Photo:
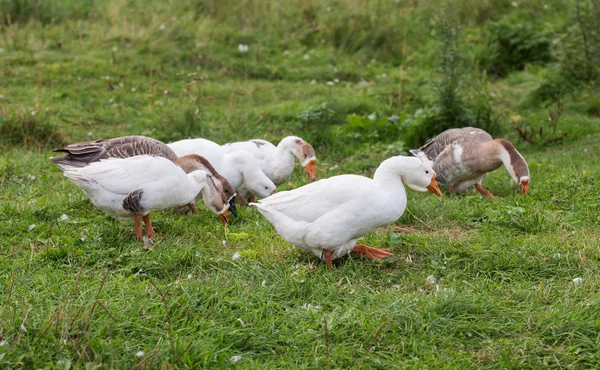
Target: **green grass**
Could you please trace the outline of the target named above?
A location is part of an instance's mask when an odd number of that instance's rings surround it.
[[[548,109],[529,97],[543,83],[546,67],[534,66],[491,83],[492,104],[501,118],[504,136],[514,141],[529,163],[532,176],[530,196],[521,196],[503,168],[487,176],[485,184],[500,200],[483,199],[477,194],[437,197],[408,190],[408,211],[394,224],[364,236],[366,245],[391,248],[394,256],[378,263],[349,256],[336,262],[334,271],[328,271],[321,261],[287,244],[255,209],[242,208],[227,230],[207,210],[186,217],[167,211],[151,215],[159,237],[147,250],[130,235],[132,225],[118,222],[101,213],[47,160],[61,143],[141,133],[167,141],[199,135],[222,143],[259,137],[275,141],[292,133],[315,144],[320,179],[347,172],[371,176],[382,159],[407,152],[402,138],[350,126],[346,120],[348,114],[408,117],[435,98],[435,41],[429,36],[431,19],[438,15],[437,2],[335,2],[289,1],[270,3],[244,1],[168,3],[115,0],[70,2],[13,0],[1,2],[0,43],[0,200],[0,368],[312,368],[596,368],[600,359],[600,322],[598,315],[600,277],[600,172],[600,119],[597,113],[598,90],[590,89],[566,98],[558,129],[568,134],[562,142],[548,146],[523,143],[511,128],[511,122],[527,125],[546,124]],[[550,10],[542,11],[542,1],[520,2],[515,9],[508,1],[460,2],[452,10],[470,35],[477,35],[489,21],[532,17],[554,30],[565,26],[568,2],[547,0]],[[308,181],[299,167],[282,190],[301,186]],[[248,54],[237,51],[240,42],[250,45]],[[405,24],[408,30],[406,54],[403,50]]]

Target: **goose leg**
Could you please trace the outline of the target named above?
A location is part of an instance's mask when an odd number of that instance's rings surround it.
[[[449,188],[450,193],[453,194],[455,193],[456,189],[457,186],[455,185],[450,185]]]
[[[483,188],[481,184],[475,184],[475,187],[477,191],[481,193],[484,197],[495,199],[499,199],[498,197],[494,196],[491,192],[484,188]]]
[[[197,214],[198,212],[198,211],[194,203],[191,202],[187,204],[187,205],[193,214]]]
[[[132,235],[134,235],[141,241],[143,241],[142,226],[141,222],[142,220],[142,216],[136,214],[134,217],[134,223],[135,221],[134,227],[134,231],[133,229]]]
[[[144,224],[145,222],[146,232],[147,236],[151,239],[155,238],[156,236],[156,234],[152,226],[150,221],[149,214],[148,214],[144,216],[143,215]]]
[[[372,259],[380,260],[387,257],[391,256],[390,250],[387,248],[373,248],[363,244],[358,244],[351,250],[358,253],[361,257],[365,257]]]
[[[326,250],[324,252],[325,260],[327,267],[329,270],[333,270],[332,260],[333,252],[334,251]]]

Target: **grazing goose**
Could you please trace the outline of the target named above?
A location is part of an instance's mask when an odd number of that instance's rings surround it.
[[[330,269],[333,260],[353,251],[372,259],[381,259],[391,255],[388,249],[370,247],[363,244],[357,244],[358,239],[378,227],[395,222],[404,212],[407,202],[404,184],[417,191],[424,192],[428,190],[441,197],[441,193],[435,180],[436,174],[430,166],[415,158],[399,156],[388,159],[381,163],[372,179],[356,175],[341,175],[318,181],[290,191],[279,192],[257,203],[252,203],[286,241],[324,260]]]
[[[229,153],[225,153],[224,149],[218,144],[206,139],[199,138],[195,139],[187,139],[168,144],[168,145],[177,155],[182,156],[190,154],[195,154],[203,156],[215,167],[217,171],[223,175],[236,190],[243,186],[253,193],[262,198],[267,197],[275,191],[275,185],[264,173],[260,168],[257,160],[246,152],[242,151],[233,151]]]
[[[255,139],[243,142],[236,142],[223,145],[223,147],[227,153],[236,150],[243,150],[251,153],[259,161],[260,167],[265,174],[273,181],[275,185],[280,185],[289,179],[294,169],[294,156],[298,159],[308,175],[310,180],[314,182],[315,176],[315,170],[316,156],[313,148],[309,143],[298,137],[292,136],[288,136],[281,140],[277,146],[265,140]]]
[[[188,175],[178,166],[166,158],[145,155],[124,158],[110,158],[97,161],[83,167],[64,167],[64,174],[77,186],[83,190],[95,206],[116,219],[123,221],[135,221],[133,234],[143,240],[141,222],[143,218],[146,228],[146,233],[149,238],[155,238],[155,232],[150,221],[149,212],[185,205],[193,200],[198,193],[202,193],[205,204],[208,209],[217,215],[224,225],[228,225],[227,212],[229,205],[224,195],[218,192],[211,174],[202,170],[191,171]]]
[[[485,197],[497,198],[481,185],[486,174],[497,169],[503,164],[514,181],[521,189],[524,194],[529,193],[530,175],[527,163],[521,154],[517,151],[512,143],[504,139],[495,139],[481,128],[465,127],[458,129],[451,129],[443,132],[418,149],[410,150],[412,154],[431,166],[437,173],[439,182],[448,185],[450,192],[460,194],[473,186]]]
[[[196,156],[192,158],[186,156],[178,157],[164,142],[143,136],[124,136],[122,137],[71,144],[65,148],[54,150],[54,152],[66,152],[66,156],[50,158],[52,162],[56,164],[62,169],[66,167],[83,167],[93,162],[108,158],[126,158],[141,155],[149,155],[167,158],[176,163],[187,173],[197,170],[206,170],[213,176],[216,186],[222,190],[227,198],[230,205],[230,212],[237,217],[237,211],[235,206],[236,196],[235,190],[223,176],[219,174],[205,158]],[[193,213],[197,212],[194,201],[188,205]]]

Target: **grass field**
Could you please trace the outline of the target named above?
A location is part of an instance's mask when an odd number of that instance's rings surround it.
[[[338,261],[330,272],[322,262],[287,244],[255,209],[243,208],[227,229],[203,208],[198,215],[183,216],[167,211],[152,215],[159,237],[149,249],[130,236],[131,225],[113,220],[99,211],[48,160],[53,149],[70,142],[132,134],[148,135],[165,141],[202,136],[220,143],[261,137],[275,142],[289,134],[299,135],[315,146],[319,179],[347,172],[371,176],[383,158],[408,153],[401,123],[435,101],[438,53],[431,25],[441,16],[437,1],[278,1],[57,1],[8,0],[0,2],[0,334],[0,368],[98,369],[103,368],[462,368],[597,368],[600,363],[600,145],[600,107],[597,87],[584,88],[565,97],[557,132],[568,134],[562,141],[525,143],[511,127],[515,125],[547,125],[548,110],[555,106],[531,98],[556,64],[535,64],[485,83],[503,136],[513,141],[528,162],[533,177],[529,196],[520,195],[503,168],[487,176],[484,185],[502,199],[483,199],[478,193],[440,198],[408,190],[408,210],[395,224],[374,231],[362,240],[367,245],[390,248],[394,256],[378,263],[349,256]],[[572,3],[568,1],[459,1],[450,10],[462,26],[463,42],[478,54],[487,22],[536,19],[537,24],[556,35],[567,26]],[[295,188],[308,182],[299,165],[290,181],[278,190]],[[358,123],[345,118],[351,113],[363,117]],[[374,125],[380,117],[395,117]]]

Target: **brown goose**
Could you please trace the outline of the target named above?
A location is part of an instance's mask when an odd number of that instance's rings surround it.
[[[530,175],[527,163],[521,154],[517,151],[512,143],[504,139],[493,139],[491,135],[482,129],[470,127],[466,127],[458,129],[451,129],[443,132],[436,137],[431,139],[419,149],[409,150],[412,154],[431,165],[437,175],[437,180],[448,186],[451,193],[461,194],[473,186],[485,197],[496,198],[493,194],[481,185],[486,174],[497,169],[503,164],[511,176],[515,183],[519,185],[523,193],[527,194],[529,190]]]
[[[173,150],[161,141],[143,136],[124,136],[115,138],[70,144],[66,148],[54,150],[54,152],[64,152],[68,154],[61,157],[54,157],[50,160],[62,169],[71,167],[80,168],[102,159],[111,158],[126,158],[141,155],[148,155],[166,158],[177,164],[187,173],[197,170],[204,170],[210,173],[221,184],[216,184],[226,196],[230,205],[229,211],[237,217],[237,211],[235,206],[236,198],[235,190],[225,178],[219,174],[205,158],[200,156],[186,156],[178,157]],[[188,205],[193,213],[197,212],[194,202]]]

